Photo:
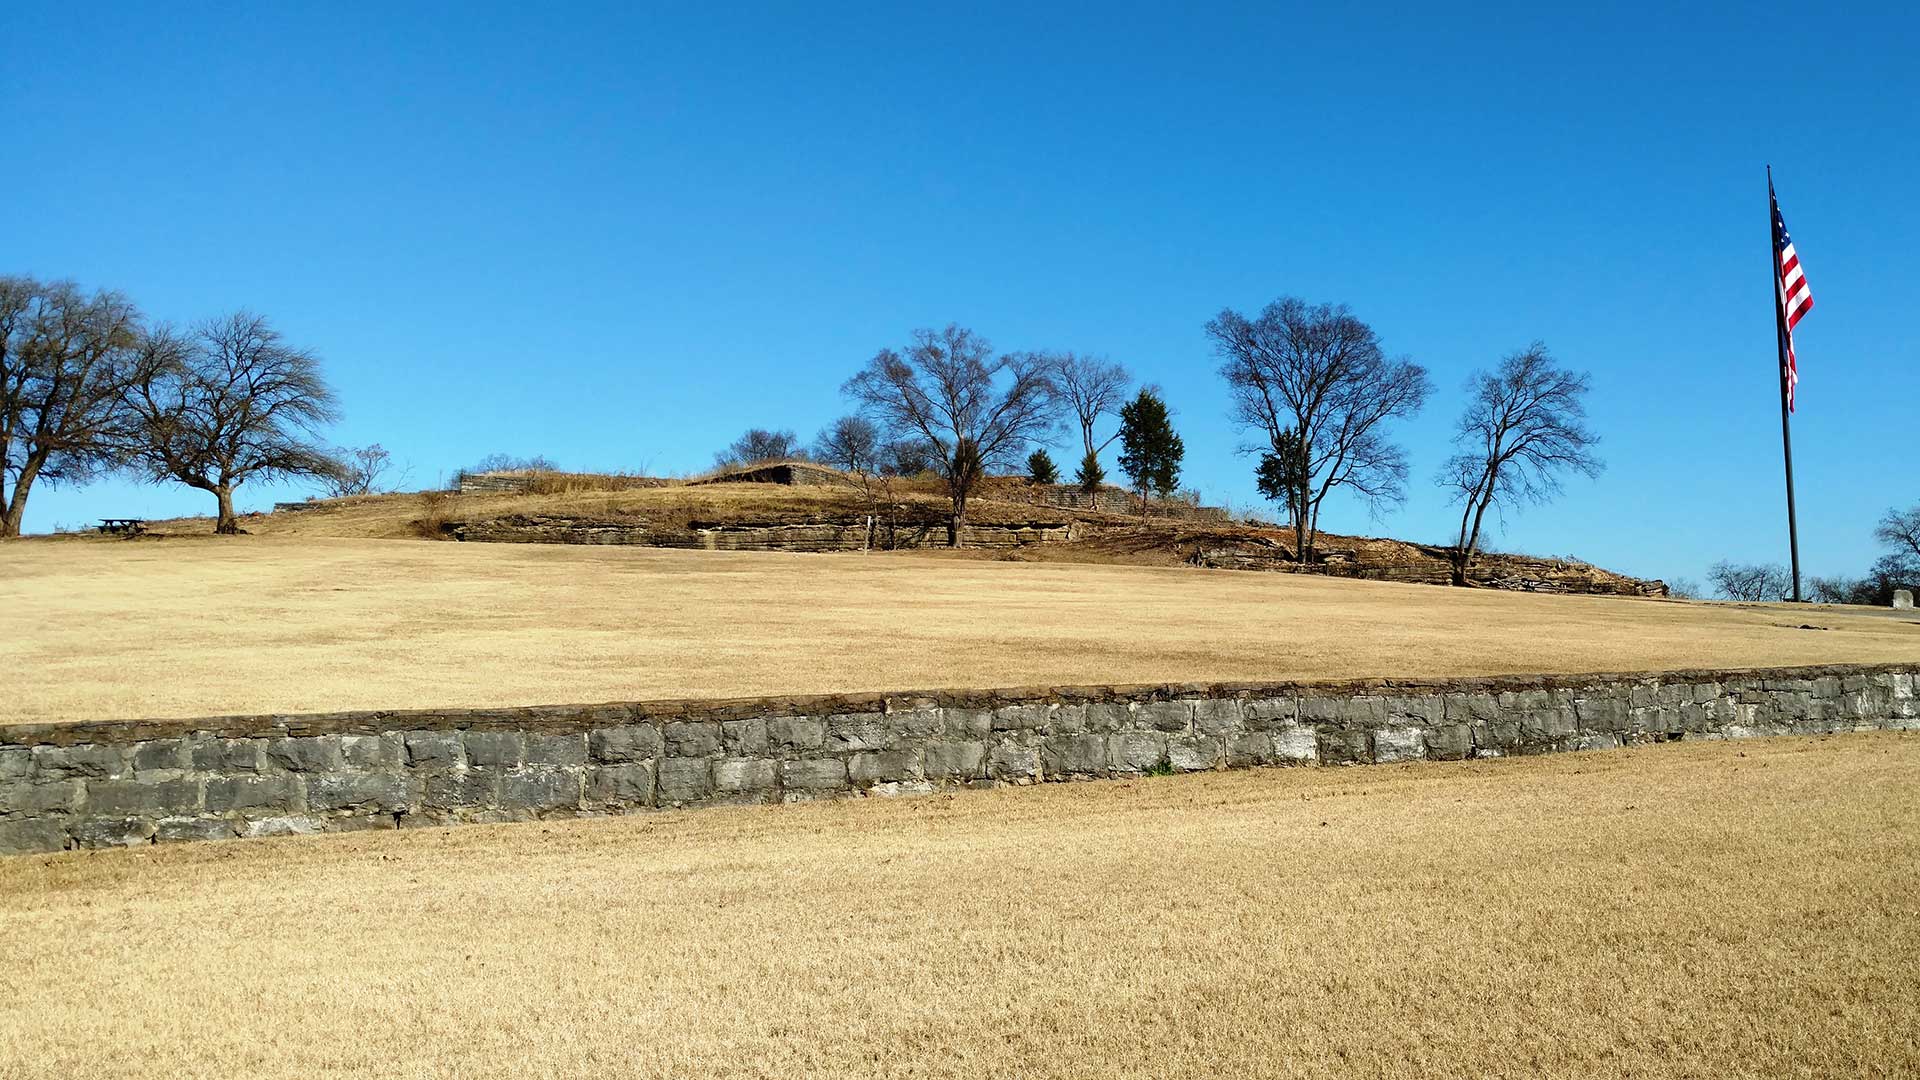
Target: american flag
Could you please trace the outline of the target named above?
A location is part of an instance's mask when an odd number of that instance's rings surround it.
[[[1770,184],[1770,201],[1772,205],[1772,228],[1777,270],[1778,302],[1784,315],[1786,364],[1785,377],[1788,412],[1793,412],[1798,378],[1793,342],[1793,331],[1796,325],[1813,306],[1813,298]]]

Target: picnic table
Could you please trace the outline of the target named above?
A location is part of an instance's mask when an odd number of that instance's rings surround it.
[[[98,532],[102,534],[113,534],[138,535],[144,532],[145,519],[127,518],[106,518],[99,521]]]

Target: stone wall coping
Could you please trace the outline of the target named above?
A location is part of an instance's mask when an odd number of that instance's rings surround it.
[[[920,707],[986,709],[1048,703],[1139,702],[1194,698],[1420,696],[1579,689],[1626,683],[1704,683],[1746,679],[1787,680],[1912,673],[1917,662],[1652,671],[1493,675],[1464,677],[1393,677],[1265,682],[1211,682],[922,690],[712,699],[673,699],[587,704],[364,711],[326,713],[0,724],[0,746],[124,744],[197,734],[226,738],[264,738],[342,734],[374,734],[399,730],[510,730],[546,734],[572,734],[599,728],[675,720],[717,721],[760,717],[908,711]]]

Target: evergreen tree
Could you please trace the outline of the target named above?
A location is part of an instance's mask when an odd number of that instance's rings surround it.
[[[1164,401],[1152,389],[1142,389],[1136,398],[1121,409],[1120,441],[1122,446],[1120,463],[1142,500],[1143,510],[1149,491],[1163,498],[1170,497],[1177,488],[1184,448],[1183,440],[1172,430],[1169,411]]]
[[[1027,458],[1027,468],[1031,482],[1040,485],[1052,485],[1058,483],[1058,474],[1056,466],[1045,449],[1035,449]]]
[[[1085,455],[1075,476],[1075,480],[1082,492],[1095,493],[1105,480],[1105,474],[1096,451]]]
[[[1290,526],[1298,521],[1297,494],[1301,485],[1302,464],[1298,437],[1292,429],[1283,430],[1274,440],[1280,449],[1263,453],[1256,469],[1257,488],[1262,497],[1285,506]]]

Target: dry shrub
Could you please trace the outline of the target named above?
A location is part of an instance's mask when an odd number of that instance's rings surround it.
[[[423,538],[440,539],[445,537],[452,498],[448,493],[440,491],[427,491],[420,493],[421,515],[411,522],[414,532]]]
[[[627,473],[571,473],[548,471],[530,473],[526,490],[528,494],[545,495],[605,491],[620,491],[644,488],[666,486],[668,482],[657,478]]]

